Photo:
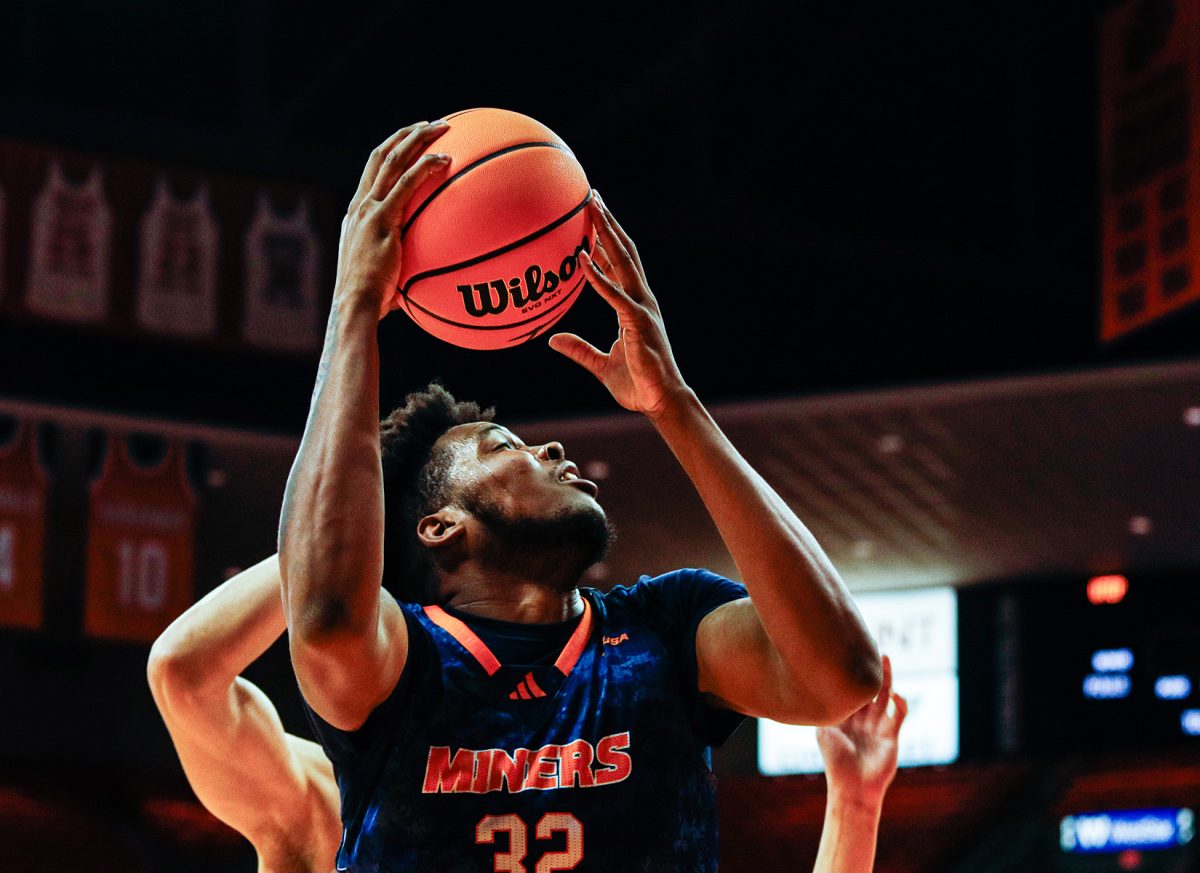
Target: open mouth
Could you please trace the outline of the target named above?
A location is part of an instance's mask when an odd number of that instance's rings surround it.
[[[559,467],[557,478],[560,483],[576,487],[593,497],[597,496],[599,489],[594,482],[580,477],[578,469],[575,464],[568,462]]]

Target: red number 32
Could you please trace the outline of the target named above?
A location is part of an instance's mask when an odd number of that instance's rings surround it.
[[[494,857],[494,872],[499,873],[528,873],[524,862],[528,847],[528,829],[524,821],[515,814],[487,815],[477,823],[475,830],[476,844],[493,844],[497,833],[508,833],[508,851],[497,851]],[[563,832],[566,836],[566,850],[544,853],[536,864],[535,873],[552,873],[574,869],[583,858],[584,852],[582,823],[570,813],[545,813],[537,823],[535,829],[535,838],[539,840],[550,840],[555,832]]]

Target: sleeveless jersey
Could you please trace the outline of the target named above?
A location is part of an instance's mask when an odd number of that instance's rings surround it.
[[[174,198],[164,175],[156,178],[153,202],[142,219],[140,235],[140,263],[137,312],[139,323],[150,330],[195,337],[211,337],[217,329],[217,268],[219,233],[210,205],[208,184],[200,184],[190,201]]]
[[[34,201],[32,213],[32,243],[26,304],[32,312],[49,317],[82,321],[99,321],[107,315],[109,303],[109,265],[112,219],[104,194],[103,175],[99,167],[94,167],[85,182],[76,186],[66,178],[57,160],[51,160],[45,185]]]
[[[724,741],[743,716],[707,705],[696,689],[695,630],[701,618],[719,605],[746,596],[744,587],[703,570],[681,570],[607,593],[583,588],[584,616],[552,665],[502,665],[464,622],[435,606],[402,605],[410,640],[409,658],[397,687],[356,732],[342,732],[308,711],[312,723],[335,768],[341,794],[344,831],[337,869],[364,873],[412,871],[656,871],[682,873],[716,870],[715,780],[710,770],[710,747]]]
[[[258,197],[256,212],[247,233],[245,245],[245,315],[243,325],[243,337],[250,344],[267,349],[289,351],[304,351],[320,348],[321,328],[318,298],[318,241],[309,216],[308,200],[303,200],[291,215],[281,215],[275,212],[266,193],[262,191]]]
[[[85,613],[85,631],[90,636],[133,641],[153,641],[171,621],[192,603],[193,595],[194,496],[187,480],[183,446],[170,441],[165,457],[150,470],[137,465],[130,456],[125,438],[113,434],[109,439],[102,473],[92,485],[89,511]]]
[[[20,422],[12,440],[0,447],[0,625],[36,629],[41,627],[43,612],[43,562],[45,526],[46,477],[38,457],[36,431],[32,423]]]

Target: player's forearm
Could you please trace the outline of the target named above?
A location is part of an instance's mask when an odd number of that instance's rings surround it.
[[[277,640],[285,629],[277,556],[273,556],[239,573],[208,594],[173,621],[155,642],[151,650],[148,669],[152,686],[159,697],[161,692],[224,693],[239,675]]]
[[[873,867],[882,803],[865,798],[842,795],[832,790],[827,798],[825,820],[813,873],[870,873]]]
[[[824,704],[832,720],[839,720],[871,698],[878,688],[882,668],[875,645],[838,573],[815,538],[777,494],[740,455],[692,392],[683,390],[665,412],[652,421],[693,482],[714,521],[750,593],[757,614],[792,688],[804,699]]]
[[[379,355],[377,339],[378,306],[363,298],[335,297],[306,428],[287,486],[280,520],[279,553],[289,628],[296,634],[314,637],[364,629],[377,615],[382,564],[383,490],[379,437]]]

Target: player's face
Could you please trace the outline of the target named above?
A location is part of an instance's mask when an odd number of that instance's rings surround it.
[[[597,500],[598,486],[580,476],[577,466],[566,458],[563,446],[556,442],[528,446],[509,429],[492,423],[484,422],[456,426],[441,439],[455,441],[454,461],[450,472],[452,488],[458,502],[499,537],[515,547],[564,547],[574,543],[588,564],[602,557],[609,538],[607,519]]]
[[[451,473],[455,486],[474,491],[500,507],[505,515],[515,518],[546,518],[577,510],[592,511],[598,509],[596,484],[581,477],[578,467],[566,458],[563,446],[558,441],[532,446],[526,444],[510,430],[494,423],[481,422],[457,426],[449,431],[444,438],[457,442],[456,462]]]

